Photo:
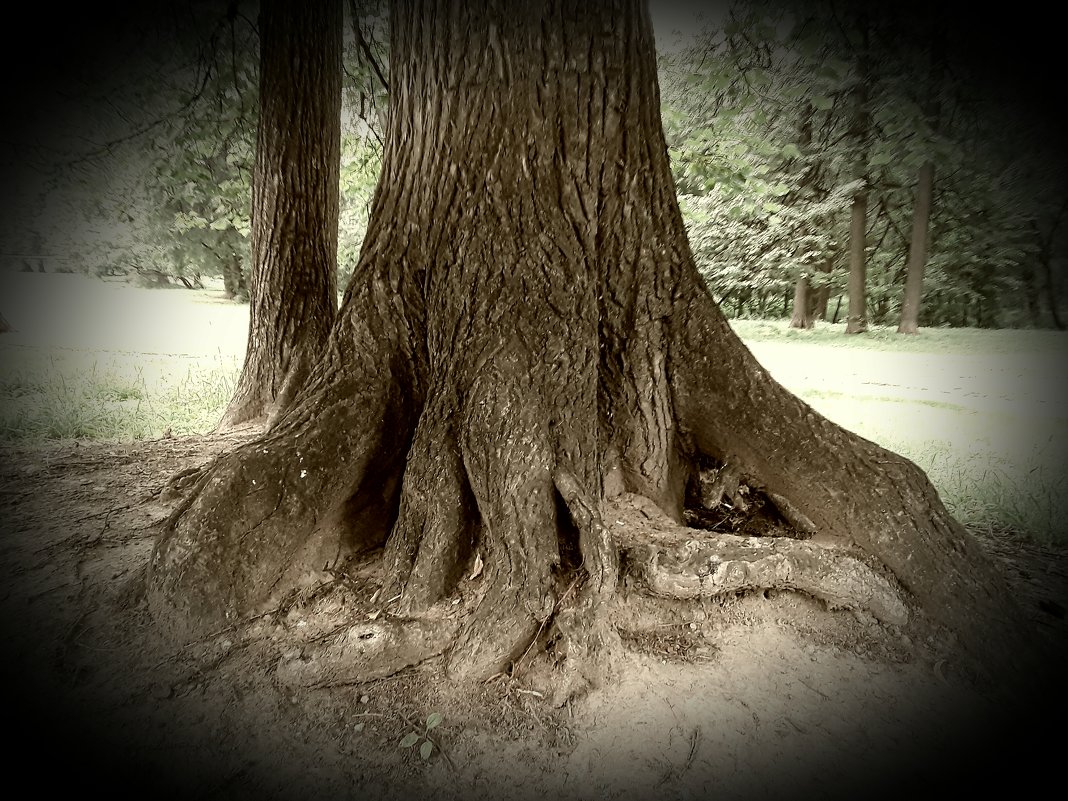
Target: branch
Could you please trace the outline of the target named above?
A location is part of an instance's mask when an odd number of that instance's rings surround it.
[[[389,91],[389,84],[385,77],[381,68],[374,56],[362,34],[359,24],[358,11],[356,0],[350,0],[350,23],[357,43],[375,74],[387,92]]]

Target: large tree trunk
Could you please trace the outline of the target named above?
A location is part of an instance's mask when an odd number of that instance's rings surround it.
[[[342,20],[342,0],[311,0],[299,3],[264,0],[260,10],[260,114],[253,182],[251,243],[252,257],[250,324],[245,363],[235,393],[222,420],[223,427],[271,417],[286,394],[294,392],[304,381],[325,346],[337,308],[336,262],[339,201]]]
[[[361,257],[324,354],[301,391],[266,435],[213,463],[166,525],[148,568],[148,598],[161,623],[183,636],[271,608],[288,592],[345,569],[345,557],[381,546],[381,619],[359,624],[327,649],[335,680],[362,680],[444,651],[452,675],[484,677],[509,668],[536,643],[566,671],[558,686],[580,687],[600,675],[599,659],[616,641],[607,613],[622,571],[648,592],[696,598],[781,584],[902,626],[915,603],[977,655],[1013,633],[1014,607],[1000,576],[913,464],[828,422],[773,380],[732,332],[695,268],[676,199],[662,130],[651,27],[639,2],[471,5],[442,0],[415,8],[399,2],[392,11],[391,115],[382,173]],[[696,492],[707,505],[764,497],[800,539],[733,540],[682,528],[684,502]],[[308,660],[287,667],[287,681],[321,683],[325,663]],[[627,521],[656,519],[656,536],[645,537]],[[711,474],[716,490],[696,491]]]
[[[910,246],[905,290],[898,333],[915,334],[919,329],[919,314],[922,295],[922,285],[927,256],[928,227],[933,191],[934,163],[926,161],[919,170],[914,209],[912,234]]]

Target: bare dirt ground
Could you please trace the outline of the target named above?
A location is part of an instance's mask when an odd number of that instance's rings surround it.
[[[790,593],[668,608],[652,626],[618,620],[625,645],[614,680],[583,699],[556,710],[519,679],[502,678],[474,687],[451,686],[435,659],[378,682],[297,690],[281,680],[278,666],[342,627],[374,614],[370,588],[348,581],[183,648],[164,641],[124,589],[151,554],[155,527],[176,503],[162,491],[171,476],[235,445],[244,435],[166,439],[141,443],[9,447],[0,452],[2,608],[9,765],[23,774],[30,764],[36,791],[180,798],[773,798],[899,797],[929,782],[1029,791],[1057,774],[1064,746],[1062,661],[1049,662],[1050,674],[1020,677],[1030,700],[1006,707],[950,659],[944,642],[922,640]],[[1064,638],[1068,554],[988,532],[981,538],[1003,564],[1043,638],[1056,647]],[[428,759],[398,743],[436,711],[443,716]]]

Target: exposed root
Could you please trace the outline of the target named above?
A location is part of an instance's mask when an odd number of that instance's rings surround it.
[[[199,465],[177,472],[169,478],[159,495],[159,500],[166,503],[179,500],[186,496],[204,474],[209,465]]]
[[[354,625],[333,636],[324,644],[306,646],[299,656],[278,664],[277,676],[284,683],[291,686],[316,687],[361,683],[383,678],[442,654],[455,637],[458,626],[456,619],[441,618],[410,619],[382,618],[377,620]]]
[[[625,557],[628,571],[646,591],[657,596],[690,599],[708,598],[746,591],[787,590],[801,592],[825,601],[831,608],[867,611],[880,621],[898,626],[908,623],[908,609],[891,583],[858,559],[841,549],[785,538],[740,537],[735,535],[713,535],[677,526],[641,497],[629,495],[618,498],[614,518],[620,526],[617,536]]]
[[[593,617],[584,609],[566,608],[555,618],[546,655],[550,659],[541,665],[536,665],[528,674],[532,684],[541,686],[553,706],[558,708],[608,684],[615,673],[614,665],[618,663],[618,655],[622,647],[619,636],[601,610]]]

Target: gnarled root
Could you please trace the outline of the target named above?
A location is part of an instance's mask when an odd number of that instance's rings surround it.
[[[785,590],[800,592],[825,601],[831,609],[864,610],[886,624],[902,626],[910,619],[907,607],[893,584],[847,550],[789,538],[744,537],[727,534],[711,535],[707,532],[679,527],[641,496],[625,495],[615,500],[611,518],[621,525],[616,535],[624,555],[627,571],[646,592],[657,596],[684,599],[699,599],[750,591]]]
[[[429,615],[420,619],[400,619],[387,617],[354,625],[331,636],[327,642],[306,646],[298,657],[279,663],[277,677],[288,686],[318,687],[368,682],[388,676],[441,654],[454,639],[458,626],[456,618]]]

